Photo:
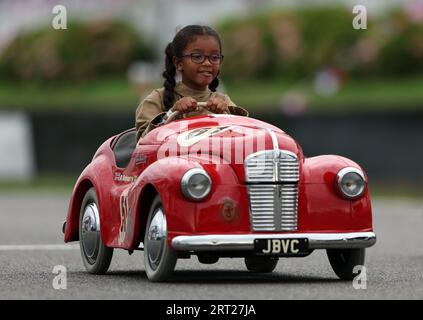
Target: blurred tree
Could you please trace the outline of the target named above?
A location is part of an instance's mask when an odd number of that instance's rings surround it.
[[[265,77],[301,78],[313,75],[324,69],[334,68],[353,77],[373,76],[377,77],[418,74],[423,71],[423,23],[416,21],[402,11],[392,12],[385,17],[369,17],[366,30],[357,30],[352,27],[352,20],[354,16],[351,11],[340,7],[318,7],[293,11],[272,11],[245,18],[224,21],[217,27],[224,41],[225,64],[222,75],[230,79],[255,79]]]
[[[387,41],[381,46],[377,63],[377,69],[379,74],[381,75],[394,76],[392,75],[402,76],[412,74],[423,73],[423,24],[420,22],[411,21],[409,16],[408,16],[401,11],[395,11],[391,16],[387,23],[389,32],[389,41]]]
[[[120,75],[125,74],[129,65],[136,60],[152,60],[154,56],[153,51],[133,29],[125,23],[114,21],[98,21],[87,24],[77,23],[70,23],[67,30],[55,30],[49,27],[33,32],[19,34],[0,55],[0,77],[7,80],[22,81],[32,81],[44,83],[54,83],[68,81],[84,81],[110,75]]]

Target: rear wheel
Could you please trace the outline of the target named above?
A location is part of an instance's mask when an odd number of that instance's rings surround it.
[[[166,281],[173,273],[177,260],[177,256],[173,249],[169,247],[167,239],[168,239],[166,215],[160,198],[158,194],[152,204],[150,209],[144,241],[144,261],[146,274],[149,280],[157,282]]]
[[[364,247],[359,249],[328,249],[327,252],[328,258],[333,270],[340,279],[345,280],[351,280],[355,278],[361,271],[354,273],[354,268],[357,266],[363,266],[365,261],[365,251]]]
[[[100,215],[97,195],[95,189],[91,188],[86,193],[82,202],[79,221],[79,234],[81,255],[85,267],[88,272],[94,274],[103,274],[107,272],[113,255],[113,248],[106,247],[102,241],[100,231]]]
[[[246,257],[245,260],[245,264],[248,270],[252,272],[261,273],[269,273],[273,271],[277,265],[279,259],[278,258],[268,257]]]

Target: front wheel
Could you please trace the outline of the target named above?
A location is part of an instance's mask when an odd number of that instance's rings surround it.
[[[245,264],[247,268],[250,272],[263,273],[270,273],[274,270],[277,265],[279,259],[278,258],[270,257],[246,257],[245,260]]]
[[[327,252],[328,258],[333,270],[340,279],[345,280],[350,280],[354,279],[356,275],[360,273],[359,269],[354,273],[355,266],[363,266],[365,261],[365,251],[364,247],[359,249],[328,249]]]
[[[107,272],[113,255],[113,248],[106,247],[102,241],[100,231],[100,215],[97,195],[95,189],[91,188],[86,193],[83,199],[80,212],[79,227],[79,233],[81,256],[86,269],[89,273],[96,274],[103,274]]]
[[[168,239],[166,215],[160,198],[158,194],[153,201],[150,209],[144,241],[144,259],[145,269],[147,276],[150,281],[158,282],[165,281],[173,274],[177,260],[177,256],[173,249],[169,247],[167,239]]]

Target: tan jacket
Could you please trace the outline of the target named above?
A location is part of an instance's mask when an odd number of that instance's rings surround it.
[[[142,137],[144,137],[148,132],[157,127],[166,113],[163,102],[164,88],[154,90],[141,102],[136,111],[136,122],[135,122],[137,133],[137,141]],[[174,100],[175,102],[183,97],[189,96],[200,102],[206,102],[210,97],[215,96],[223,98],[228,104],[230,113],[235,115],[248,116],[248,111],[241,107],[236,106],[227,95],[209,90],[201,91],[191,89],[181,82],[178,82],[175,87],[174,92]],[[197,111],[185,114],[185,117],[202,114],[211,113],[201,108],[201,112]]]

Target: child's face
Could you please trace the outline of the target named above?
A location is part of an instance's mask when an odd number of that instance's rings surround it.
[[[208,57],[201,64],[193,62],[189,56],[185,56],[195,53],[200,53],[207,56],[214,55],[220,55],[220,48],[219,43],[213,36],[197,36],[194,40],[188,44],[183,53],[185,57],[181,58],[174,58],[174,62],[177,70],[181,72],[183,83],[193,89],[198,90],[205,90],[208,86],[218,74],[220,68],[220,64],[211,64]]]

